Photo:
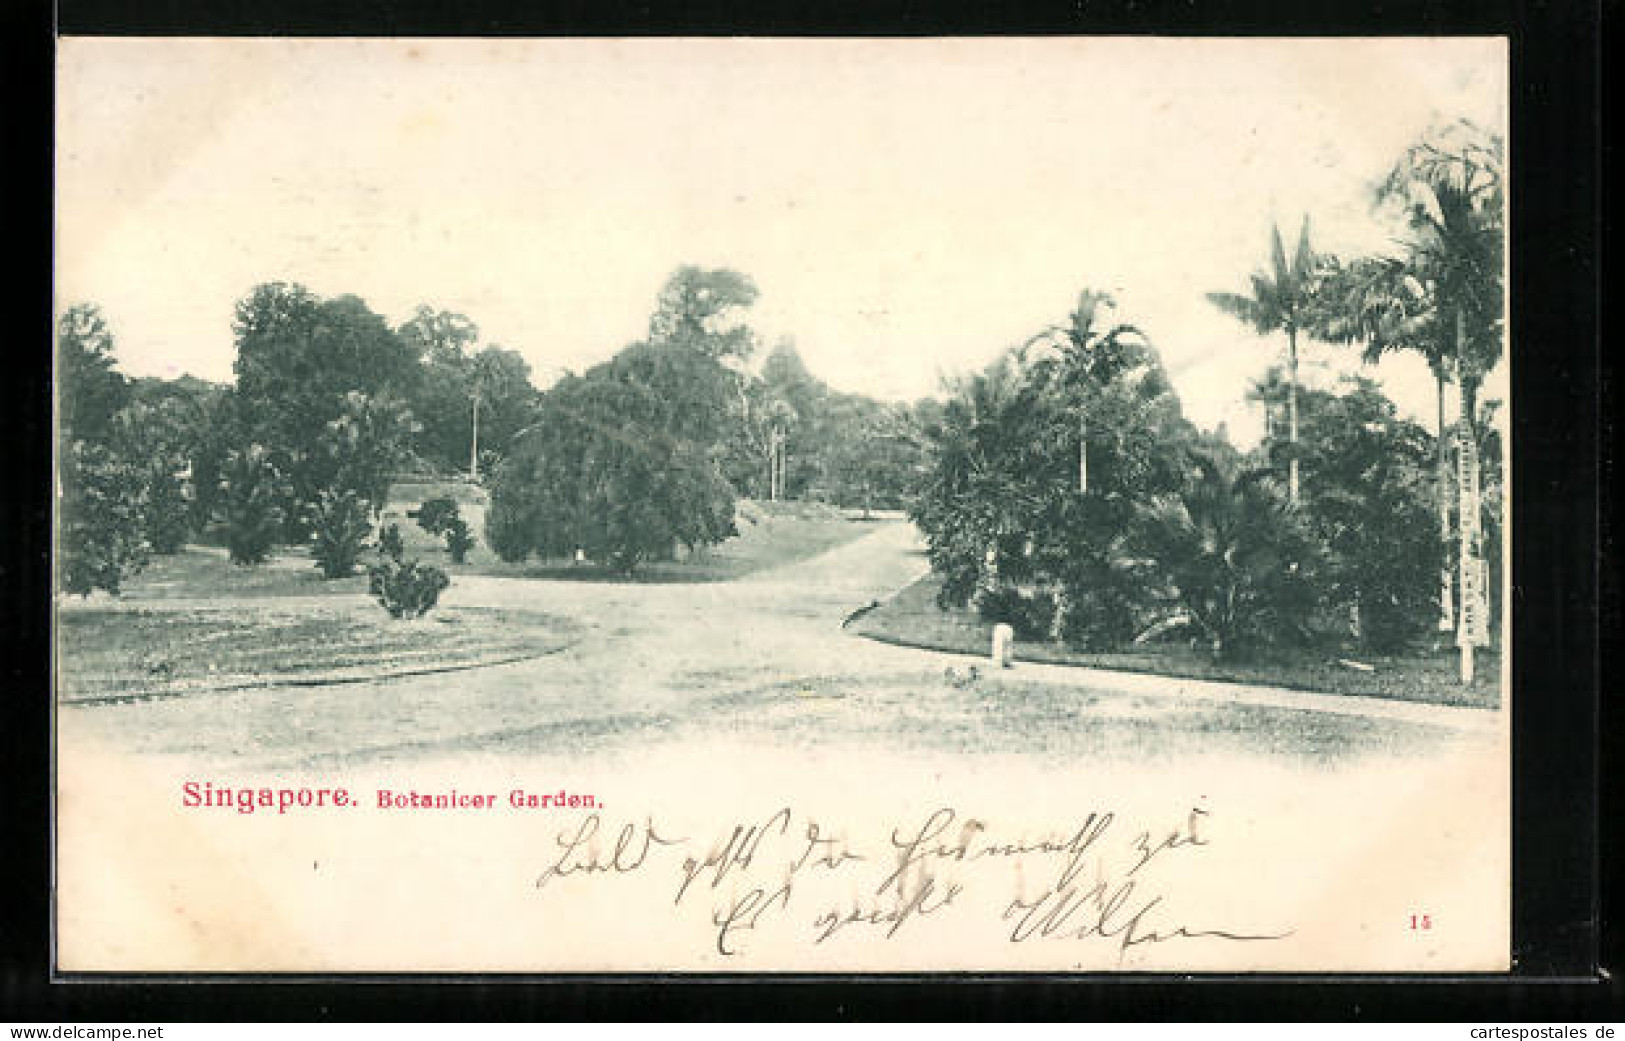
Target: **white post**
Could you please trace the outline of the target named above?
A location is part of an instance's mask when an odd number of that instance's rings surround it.
[[[995,626],[993,630],[991,659],[994,666],[1000,668],[1007,668],[1011,666],[1013,638],[1013,629],[1009,624],[1001,623]]]

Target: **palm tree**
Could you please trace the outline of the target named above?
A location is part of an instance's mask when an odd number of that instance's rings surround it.
[[[1145,384],[1149,397],[1167,388],[1147,339],[1135,325],[1124,323],[1107,324],[1100,322],[1107,309],[1116,307],[1116,301],[1107,293],[1084,289],[1079,295],[1078,304],[1065,326],[1050,326],[1025,342],[1023,350],[1039,342],[1051,341],[1061,349],[1059,366],[1038,362],[1039,379],[1053,389],[1086,393],[1143,368],[1148,379]],[[1077,413],[1079,447],[1078,491],[1089,492],[1088,407],[1080,402]]]
[[[1288,428],[1289,454],[1288,500],[1295,505],[1299,499],[1297,372],[1297,335],[1310,324],[1316,286],[1322,263],[1311,251],[1309,235],[1309,218],[1305,216],[1296,251],[1288,260],[1278,226],[1271,227],[1271,270],[1251,275],[1251,295],[1217,292],[1206,294],[1209,301],[1225,312],[1250,325],[1262,336],[1284,330],[1288,343]]]
[[[1504,147],[1500,138],[1464,120],[1435,133],[1408,149],[1378,191],[1379,200],[1401,200],[1410,236],[1406,243],[1408,265],[1432,287],[1441,342],[1448,342],[1447,365],[1461,392],[1459,507],[1461,592],[1458,632],[1464,682],[1471,681],[1473,645],[1482,638],[1481,627],[1487,607],[1481,580],[1476,420],[1478,391],[1484,377],[1501,356],[1504,279]]]
[[[1000,541],[1021,530],[1027,504],[1018,489],[1017,471],[1031,447],[1019,431],[1020,418],[1033,412],[1034,381],[1022,349],[1005,352],[982,371],[946,381],[952,396],[943,408],[941,418],[924,429],[936,462],[914,506],[914,519],[927,534],[933,566],[945,576],[944,597],[959,602],[997,590],[1000,583]]]
[[[1194,476],[1180,495],[1158,497],[1140,508],[1134,540],[1143,557],[1166,584],[1178,613],[1153,627],[1156,632],[1178,627],[1193,629],[1206,640],[1214,659],[1226,657],[1247,641],[1304,632],[1311,596],[1303,567],[1310,549],[1289,504],[1283,503],[1266,470],[1241,471],[1203,454],[1193,454]]]
[[[1263,376],[1250,381],[1245,397],[1248,402],[1261,405],[1264,413],[1266,443],[1278,438],[1284,425],[1284,405],[1288,396],[1288,385],[1280,365],[1271,365]]]

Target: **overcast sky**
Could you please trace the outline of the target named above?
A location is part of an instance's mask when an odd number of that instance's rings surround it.
[[[1207,428],[1225,420],[1238,442],[1256,439],[1260,418],[1241,401],[1247,383],[1283,351],[1210,307],[1205,291],[1241,288],[1265,259],[1272,220],[1290,237],[1308,212],[1317,249],[1346,253],[1389,248],[1397,228],[1371,211],[1371,186],[1429,123],[1464,116],[1505,129],[1506,49],[1502,40],[1221,41],[1119,39],[878,41],[400,41],[64,40],[59,54],[58,306],[93,300],[109,315],[126,373],[231,379],[233,305],[257,282],[296,281],[325,296],[352,292],[397,323],[421,303],[467,313],[488,341],[520,350],[544,387],[560,370],[589,367],[642,336],[660,284],[677,265],[729,266],[752,276],[762,293],[750,321],[767,342],[791,335],[812,371],[837,387],[895,399],[935,392],[941,376],[973,369],[1067,313],[1084,286],[1115,291],[1122,319],[1142,325],[1162,353],[1190,417]],[[1432,387],[1424,365],[1387,362],[1375,373],[1407,412],[1432,420]],[[1351,354],[1312,347],[1305,356],[1309,383],[1356,367]]]

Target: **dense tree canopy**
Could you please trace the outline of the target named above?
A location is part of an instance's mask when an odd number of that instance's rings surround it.
[[[747,276],[728,269],[707,270],[687,264],[674,272],[661,290],[656,309],[650,320],[649,339],[652,343],[683,347],[715,359],[748,359],[755,349],[754,335],[742,319],[742,312],[754,304],[759,294],[754,282]]]
[[[1178,487],[1184,470],[1184,450],[1194,435],[1182,417],[1154,348],[1127,325],[1106,320],[1110,298],[1086,291],[1066,325],[1040,334],[1024,347],[1007,352],[984,371],[958,383],[939,420],[927,428],[933,455],[912,514],[926,534],[933,566],[942,575],[945,604],[975,599],[990,615],[1019,609],[1003,592],[1013,589],[1041,602],[1046,625],[1026,624],[1086,644],[1110,643],[1132,635],[1144,612],[1117,561],[1137,504]]]
[[[281,506],[290,539],[303,536],[310,509],[344,472],[323,440],[330,437],[333,424],[354,421],[357,408],[368,414],[358,427],[379,440],[367,449],[394,456],[410,432],[409,415],[400,405],[416,387],[417,375],[415,351],[360,299],[350,294],[323,301],[299,285],[275,283],[257,286],[238,306],[234,328],[237,340],[236,383],[230,420],[237,426],[230,440],[239,447],[251,444],[267,446],[274,467],[286,477],[288,500]],[[369,486],[354,489],[369,498],[380,494],[384,488],[369,479]]]
[[[99,308],[92,304],[77,304],[67,309],[58,320],[58,359],[56,373],[60,427],[64,438],[103,442],[109,437],[111,420],[129,398],[128,382],[116,369],[114,338],[106,320]]]
[[[487,519],[487,541],[504,559],[519,560],[533,553],[542,557],[568,557],[579,551],[589,559],[628,573],[642,561],[668,558],[678,543],[692,548],[712,544],[733,533],[733,491],[720,474],[712,444],[703,437],[716,423],[706,417],[705,397],[716,397],[720,385],[713,360],[683,351],[640,345],[580,377],[567,377],[545,394],[535,423],[521,437],[496,474]],[[684,409],[683,393],[698,393],[698,408]]]
[[[724,367],[725,343],[740,341],[709,326],[704,318],[748,303],[755,293],[739,275],[683,269],[669,283],[650,326],[660,334],[649,342],[633,344],[581,376],[567,376],[542,397],[533,423],[521,434],[495,477],[486,527],[488,543],[505,559],[568,556],[577,552],[625,573],[646,560],[668,558],[679,544],[691,548],[714,544],[733,532],[734,491],[720,469],[724,442],[732,433],[739,374]]]
[[[1433,610],[1441,551],[1432,507],[1434,502],[1433,440],[1424,428],[1398,417],[1394,406],[1370,380],[1356,377],[1345,380],[1338,394],[1307,390],[1299,450],[1307,483],[1302,513],[1328,554],[1323,591],[1328,607],[1346,606],[1355,611],[1362,644],[1377,650],[1393,650],[1423,630]]]

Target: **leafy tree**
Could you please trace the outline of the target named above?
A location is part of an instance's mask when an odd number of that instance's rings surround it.
[[[1460,388],[1462,436],[1457,439],[1463,470],[1471,478],[1457,484],[1458,518],[1476,518],[1482,505],[1475,489],[1481,478],[1478,395],[1484,377],[1502,357],[1504,335],[1503,278],[1505,229],[1504,144],[1500,138],[1465,120],[1429,133],[1406,151],[1378,190],[1378,200],[1399,205],[1408,231],[1402,258],[1376,261],[1378,271],[1402,271],[1403,295],[1378,282],[1366,299],[1375,301],[1377,316],[1397,316],[1408,321],[1361,321],[1364,311],[1347,306],[1355,336],[1369,343],[1368,352],[1395,346],[1421,351],[1429,360],[1439,384],[1441,450],[1435,461],[1440,471],[1439,490],[1444,489],[1443,388],[1446,378],[1456,382]],[[1462,575],[1463,604],[1456,623],[1465,629],[1469,615],[1485,608],[1483,596],[1469,597],[1468,579],[1477,575],[1484,550],[1474,522],[1462,527],[1457,556]],[[1463,676],[1470,676],[1473,652],[1463,633]],[[1448,538],[1448,516],[1440,506],[1441,534]]]
[[[59,503],[57,570],[61,591],[84,596],[99,588],[117,595],[125,578],[145,565],[149,549],[143,536],[145,527],[147,474],[107,444],[77,439],[65,442],[59,459],[62,494]]]
[[[58,353],[55,377],[58,390],[59,421],[64,442],[75,439],[104,444],[110,437],[113,418],[128,401],[129,389],[126,379],[116,371],[114,338],[103,314],[95,304],[81,303],[70,307],[57,319]]]
[[[174,401],[160,399],[155,405],[143,400],[134,401],[114,416],[111,428],[116,434],[116,451],[142,476],[144,508],[140,520],[140,534],[152,552],[167,556],[177,552],[184,543],[190,528],[191,508],[185,478],[193,434],[181,405]]]
[[[396,333],[417,360],[419,372],[407,396],[415,419],[421,424],[411,442],[418,455],[438,469],[449,472],[468,464],[471,454],[472,398],[469,352],[479,340],[479,328],[464,315],[420,305],[409,320],[400,326]]]
[[[705,269],[686,264],[671,275],[660,292],[656,309],[650,320],[649,341],[654,344],[683,347],[713,359],[747,360],[755,350],[754,336],[739,314],[754,304],[760,292],[748,276],[728,269]]]
[[[470,474],[477,479],[482,463],[487,467],[505,456],[515,436],[534,420],[538,394],[530,379],[530,366],[519,353],[493,344],[473,355],[468,366],[469,395],[472,403],[472,419],[469,444]]]
[[[1446,412],[1446,392],[1452,366],[1449,337],[1442,323],[1435,291],[1424,280],[1426,272],[1415,270],[1403,258],[1363,257],[1337,269],[1322,291],[1322,339],[1360,344],[1364,363],[1374,364],[1393,351],[1412,351],[1425,359],[1436,382],[1436,415],[1433,492],[1440,546],[1438,588],[1438,629],[1446,632],[1453,625],[1449,543],[1451,538],[1452,494]]]
[[[268,556],[283,527],[282,505],[287,499],[284,478],[276,466],[270,451],[258,444],[250,444],[243,448],[230,451],[222,464],[222,492],[229,557],[234,564],[249,565],[262,563]]]
[[[926,442],[912,410],[906,406],[885,406],[866,398],[842,395],[831,401],[826,414],[828,424],[835,432],[820,444],[827,495],[840,505],[862,507],[866,518],[872,509],[897,509],[907,504],[914,484],[924,475]]]
[[[1069,415],[1062,422],[1076,430],[1079,492],[1089,492],[1091,449],[1109,465],[1149,466],[1157,457],[1141,442],[1138,452],[1126,450],[1130,440],[1139,437],[1144,428],[1166,432],[1179,421],[1179,410],[1168,379],[1155,350],[1135,326],[1109,319],[1116,302],[1107,294],[1084,290],[1066,326],[1049,330],[1028,343],[1059,336],[1060,355],[1037,361],[1034,374]],[[1152,477],[1149,473],[1116,474],[1118,486],[1131,487]],[[1065,429],[1058,434],[1064,441],[1071,431]]]
[[[1207,294],[1209,301],[1227,313],[1250,325],[1262,336],[1282,330],[1286,334],[1288,346],[1288,440],[1292,450],[1288,463],[1288,500],[1297,503],[1299,496],[1299,465],[1295,454],[1298,425],[1298,333],[1312,328],[1315,312],[1315,298],[1325,262],[1311,251],[1309,236],[1309,220],[1305,216],[1296,250],[1289,261],[1277,226],[1271,227],[1271,268],[1251,275],[1251,294],[1216,292]]]
[[[430,534],[438,536],[443,535],[450,526],[452,521],[460,517],[460,508],[454,499],[447,497],[437,497],[423,502],[416,512],[415,518],[419,527]]]
[[[522,559],[531,552],[543,557],[565,557],[579,550],[592,560],[629,574],[641,561],[669,557],[675,543],[693,547],[715,543],[733,532],[733,494],[719,471],[709,442],[677,436],[680,429],[704,430],[705,419],[680,415],[681,409],[652,386],[630,376],[637,367],[608,363],[583,377],[568,377],[546,394],[539,418],[496,473],[487,523],[487,542],[506,560]],[[692,360],[715,365],[696,354]]]
[[[712,320],[754,300],[754,287],[741,275],[684,268],[668,283],[651,324],[655,342],[632,345],[582,376],[562,379],[544,397],[536,417],[497,472],[487,516],[487,542],[505,560],[580,554],[627,574],[644,560],[669,558],[678,544],[693,548],[718,542],[733,533],[733,491],[718,465],[731,425],[731,400],[737,376],[723,365],[741,341]]]
[[[1421,427],[1399,418],[1393,405],[1369,379],[1348,378],[1340,395],[1312,390],[1313,408],[1307,411],[1301,442],[1303,466],[1311,481],[1301,514],[1327,551],[1323,590],[1328,604],[1351,607],[1356,613],[1361,644],[1380,653],[1400,649],[1425,625],[1435,605],[1436,580],[1443,548],[1434,531],[1431,438]]]
[[[305,465],[306,479],[313,487],[313,499],[304,506],[306,522],[313,534],[312,555],[326,578],[346,577],[353,572],[363,540],[372,528],[368,517],[380,515],[387,499],[391,473],[400,455],[407,426],[405,410],[390,399],[375,400],[360,392],[346,394],[341,415],[328,422]]]
[[[290,541],[299,539],[308,528],[308,510],[321,490],[333,488],[333,456],[318,443],[330,435],[329,426],[354,410],[355,393],[374,403],[403,400],[415,381],[414,351],[356,296],[342,296],[322,301],[301,286],[275,283],[258,286],[238,305],[234,327],[237,344],[235,410],[242,437],[265,446],[286,480],[284,501],[279,504]],[[365,497],[378,502],[377,482],[371,478],[358,488]]]
[[[409,413],[400,402],[388,396],[372,397],[360,392],[349,392],[341,402],[339,414],[326,423],[305,462],[305,479],[315,494],[324,491],[353,491],[374,515],[380,514],[387,501],[391,476],[399,462],[411,427]]]
[[[995,588],[1001,545],[1020,536],[1027,526],[1027,511],[1019,507],[1042,504],[1023,494],[1022,481],[1043,480],[1048,461],[1034,456],[1036,436],[1033,388],[1021,352],[1007,352],[981,371],[951,382],[952,395],[938,420],[925,430],[932,447],[930,467],[910,514],[925,535],[932,567],[944,579],[940,596],[943,606],[966,603],[981,587]]]
[[[1047,616],[1051,635],[1089,646],[1106,646],[1130,637],[1150,606],[1117,562],[1137,505],[1180,485],[1182,448],[1191,438],[1153,348],[1129,326],[1100,321],[1109,298],[1085,292],[1068,326],[1047,331],[956,387],[938,420],[924,428],[933,450],[910,513],[925,533],[933,566],[942,576],[944,605],[973,601],[987,617],[1016,607],[1027,620]]]

